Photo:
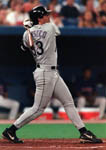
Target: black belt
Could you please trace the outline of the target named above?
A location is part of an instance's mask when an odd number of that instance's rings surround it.
[[[57,66],[50,66],[51,70],[53,70],[58,69]],[[37,68],[40,68],[40,64],[37,64]]]

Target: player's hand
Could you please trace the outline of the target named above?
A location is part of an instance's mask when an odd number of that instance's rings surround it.
[[[29,19],[25,19],[23,22],[23,25],[25,29],[28,29],[32,27],[33,26],[33,22]]]

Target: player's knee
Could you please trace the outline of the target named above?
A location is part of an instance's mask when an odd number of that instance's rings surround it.
[[[20,105],[19,102],[15,101],[13,103],[13,107],[18,108],[19,108]]]
[[[105,98],[101,98],[101,102],[100,100],[101,104],[105,105],[106,103],[106,99]]]
[[[40,109],[42,108],[38,109],[38,113],[41,115],[44,111],[43,107],[42,109]]]
[[[75,107],[74,103],[64,103],[63,106],[66,107]]]
[[[35,118],[40,116],[40,114],[41,116],[44,111],[44,109],[40,109],[33,114],[33,118],[31,119],[35,119]]]
[[[33,114],[39,113],[43,113],[44,112],[44,108],[42,108],[32,107],[31,109]]]

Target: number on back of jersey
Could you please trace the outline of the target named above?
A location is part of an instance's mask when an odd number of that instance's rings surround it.
[[[36,54],[38,55],[42,55],[44,53],[43,44],[41,41],[37,41],[36,44]]]

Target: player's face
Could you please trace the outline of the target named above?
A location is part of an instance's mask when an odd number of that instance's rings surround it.
[[[44,23],[46,23],[50,22],[50,15],[48,14],[43,17]]]
[[[38,19],[39,20],[39,24],[43,24],[48,23],[50,22],[50,18],[49,14],[46,15],[42,17],[44,18]]]

